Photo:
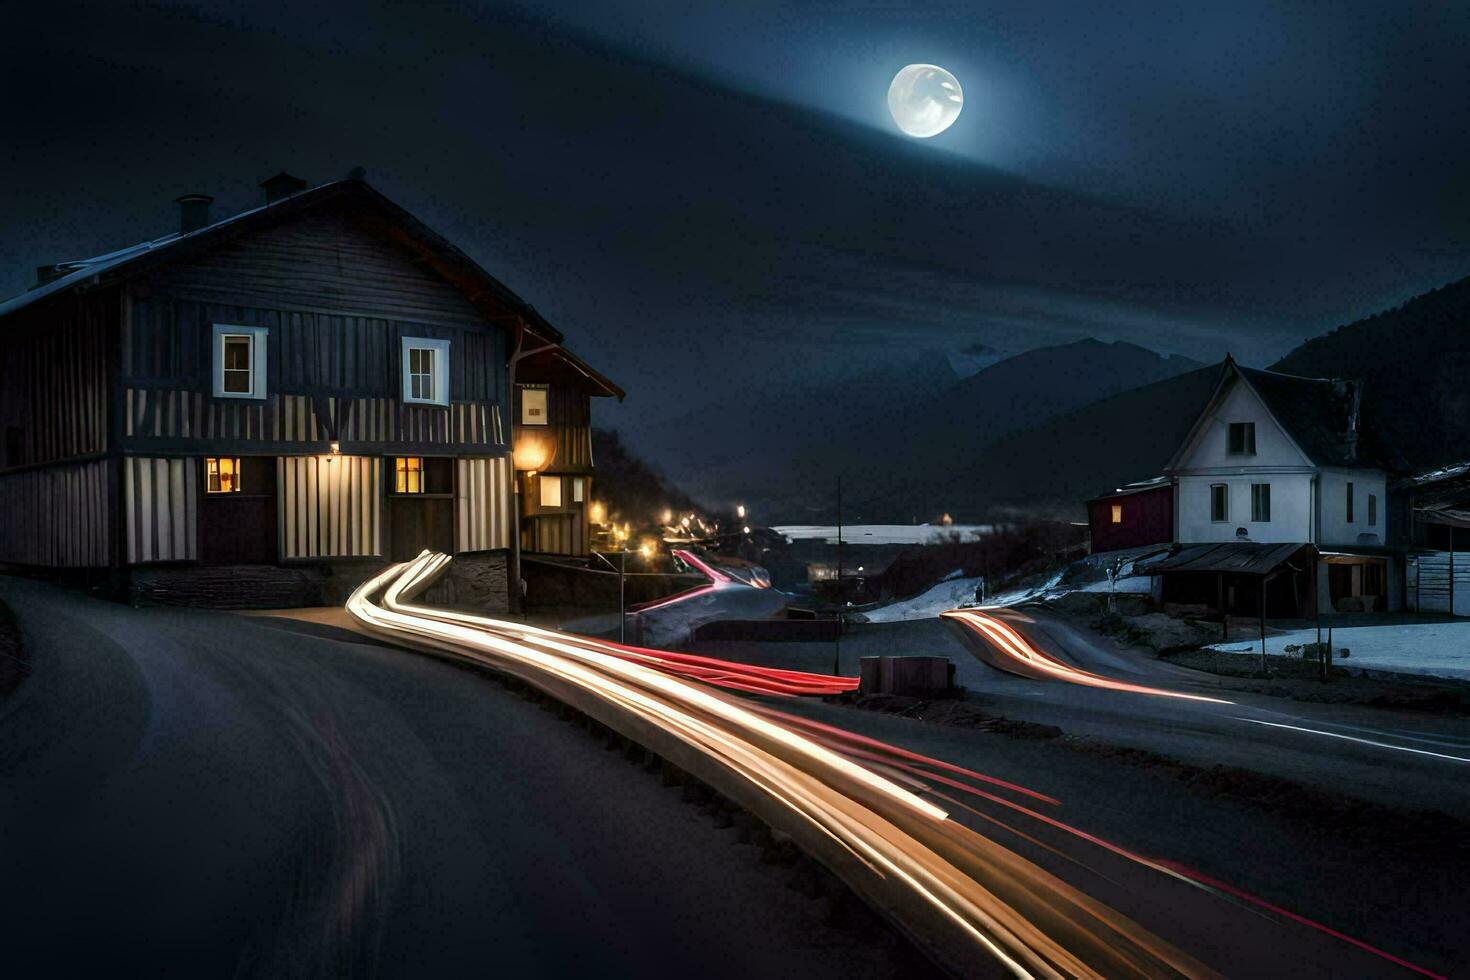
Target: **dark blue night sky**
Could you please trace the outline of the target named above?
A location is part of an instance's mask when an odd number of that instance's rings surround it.
[[[1266,364],[1301,340],[1470,272],[1470,196],[1467,191],[1470,8],[1457,4],[1116,4],[750,4],[723,10],[619,0],[564,9],[404,2],[258,5],[242,15],[230,4],[11,10],[0,50],[7,134],[0,185],[0,293],[23,291],[36,264],[95,254],[171,231],[174,196],[191,190],[214,194],[219,215],[257,204],[256,180],[284,167],[316,184],[363,165],[370,181],[450,237],[543,310],[575,346],[633,393],[605,417],[635,435],[647,419],[733,400],[769,384],[859,375],[873,363],[935,358],[976,343],[1014,351],[1093,335],[1210,361],[1231,350],[1248,363]],[[898,135],[883,102],[892,73],[914,60],[944,64],[966,87],[965,111],[951,130],[925,142]]]

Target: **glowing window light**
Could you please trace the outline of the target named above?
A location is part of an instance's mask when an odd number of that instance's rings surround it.
[[[240,468],[240,459],[233,457],[208,457],[206,461],[208,493],[224,493],[239,492],[241,488],[239,480]]]
[[[417,494],[425,492],[423,478],[423,457],[396,457],[395,462],[395,492],[402,494]]]

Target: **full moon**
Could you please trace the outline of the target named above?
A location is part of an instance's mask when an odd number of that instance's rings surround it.
[[[963,92],[956,77],[944,68],[926,64],[913,64],[905,67],[895,75],[888,92],[888,105],[896,125],[906,134],[920,138],[932,137],[944,131],[956,120],[963,106]]]

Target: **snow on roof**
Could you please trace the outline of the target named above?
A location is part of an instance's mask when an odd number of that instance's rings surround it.
[[[1470,472],[1470,460],[1442,467],[1405,478],[1404,485],[1410,485],[1417,486],[1455,477]]]

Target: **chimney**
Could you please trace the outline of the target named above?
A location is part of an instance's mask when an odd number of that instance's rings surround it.
[[[176,199],[180,209],[180,234],[184,235],[208,226],[210,222],[210,207],[214,198],[203,194],[186,194]]]
[[[62,268],[56,264],[36,266],[36,281],[32,288],[44,285],[67,274],[70,270]]]
[[[269,205],[299,192],[307,187],[307,182],[284,171],[282,171],[273,176],[261,181],[259,185],[265,192],[265,203]]]

